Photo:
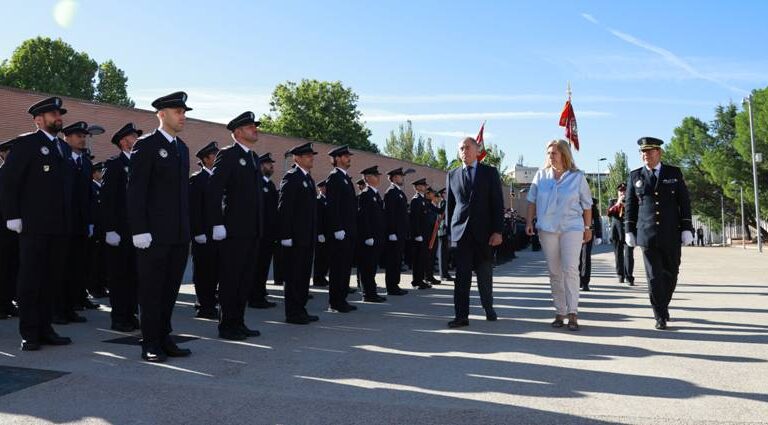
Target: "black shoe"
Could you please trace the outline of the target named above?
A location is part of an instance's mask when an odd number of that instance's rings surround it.
[[[348,294],[353,294],[357,292],[357,288],[350,287],[349,289],[348,287]]]
[[[486,311],[486,320],[489,321],[497,321],[498,317],[496,312],[494,312],[496,311],[492,309]]]
[[[111,326],[111,329],[116,331],[123,332],[131,332],[135,329],[131,323],[121,322],[113,322]]]
[[[248,337],[257,337],[261,335],[259,331],[250,329],[246,326],[245,325],[241,325],[238,330],[243,334],[247,336]]]
[[[363,301],[367,302],[376,303],[381,303],[386,301],[386,298],[378,295],[377,294],[375,295],[369,296],[365,296],[363,297]]]
[[[20,347],[21,352],[22,351],[37,351],[41,349],[41,344],[37,342],[35,342],[28,340],[22,340]]]
[[[310,315],[308,314],[304,317],[310,322],[314,322],[319,321],[319,317],[315,315]]]
[[[283,286],[284,284],[284,282],[282,281],[274,281],[273,285],[279,286]]]
[[[308,317],[302,316],[298,316],[300,317],[289,317],[285,319],[286,324],[287,323],[301,325],[306,325],[310,323],[310,321]]]
[[[248,302],[248,306],[251,308],[260,309],[266,309],[275,307],[277,304],[273,302],[268,301],[265,299],[256,299],[258,300],[253,300]]]
[[[316,278],[313,278],[313,286],[318,287],[325,287],[329,286],[329,281],[328,283],[327,279],[320,277]]]
[[[56,314],[52,315],[52,320],[51,320],[53,324],[62,325],[66,325],[70,323],[70,322],[66,317]]]
[[[618,280],[620,284],[621,283],[625,283],[625,278],[622,276],[620,276]]]
[[[440,279],[448,281],[454,281],[454,278],[452,276],[448,275],[444,275],[440,277],[442,278]]]
[[[420,290],[427,289],[431,288],[431,285],[428,284],[423,282],[418,282],[420,283],[412,283],[412,286],[415,288]]]
[[[91,297],[95,299],[101,298],[105,298],[109,295],[105,288],[100,288],[93,291],[88,291]]]
[[[633,278],[635,277],[630,277],[632,278],[627,278],[628,283],[629,281],[629,286],[634,286],[635,279]]]
[[[456,328],[469,326],[469,322],[468,319],[454,319],[448,323],[448,327],[451,328]]]
[[[409,291],[398,288],[394,288],[396,289],[389,290],[387,291],[387,295],[394,296],[401,296],[407,294],[408,292]]]
[[[167,354],[162,350],[158,348],[142,348],[141,358],[145,361],[153,363],[161,363],[167,361]]]
[[[329,307],[331,308],[331,309],[341,313],[346,313],[357,310],[358,309],[354,306],[347,304],[346,305],[334,306]]]
[[[207,308],[200,308],[196,313],[195,317],[200,318],[214,320],[218,320],[219,316],[218,308],[214,307],[210,308],[206,307]]]
[[[314,298],[313,294],[309,293],[307,296],[307,299],[314,299]]]
[[[586,285],[581,288],[581,289],[586,292],[589,292],[590,290],[589,286],[587,285]]]
[[[667,329],[667,324],[665,319],[656,319],[655,328],[659,330],[663,330]]]
[[[72,311],[67,314],[66,318],[69,322],[74,323],[83,323],[88,321],[85,317],[79,315],[73,311]]]
[[[87,299],[86,299],[82,301],[82,306],[87,310],[93,310],[101,308],[99,303],[94,303]]]
[[[178,347],[174,341],[172,340],[171,336],[167,336],[164,341],[161,347],[162,351],[169,357],[186,357],[192,354],[190,349],[182,348]]]
[[[52,345],[56,346],[67,345],[71,344],[72,340],[68,337],[63,337],[52,331],[40,337],[40,343],[44,345]]]
[[[427,280],[428,283],[434,285],[440,285],[441,283],[440,281],[434,278],[432,278]]]
[[[239,331],[235,330],[227,329],[219,330],[219,338],[235,341],[241,341],[246,340],[247,336]]]

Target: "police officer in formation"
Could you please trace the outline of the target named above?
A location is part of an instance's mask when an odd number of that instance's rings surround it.
[[[19,265],[19,235],[2,225],[0,228],[0,320],[18,316],[18,308],[13,302],[16,297],[16,284]],[[13,139],[0,144],[0,158],[4,162],[0,169],[0,188],[2,188],[5,169],[4,165],[13,144]],[[5,218],[0,210],[0,223],[5,223]],[[0,198],[0,206],[4,202]]]
[[[253,286],[250,292],[248,304],[251,308],[263,309],[275,307],[276,303],[267,300],[268,293],[266,287],[270,264],[273,264],[273,275],[276,281],[281,280],[276,276],[282,276],[279,258],[282,253],[277,244],[278,235],[276,229],[278,222],[277,218],[278,208],[278,191],[271,178],[274,172],[274,161],[269,152],[259,157],[260,168],[263,181],[263,228],[264,232],[260,239]]]
[[[315,251],[313,273],[313,286],[318,287],[326,287],[330,284],[327,279],[329,265],[328,264],[329,258],[329,253],[327,248],[326,229],[327,200],[326,195],[326,181],[323,180],[317,183],[317,193],[316,220],[317,224],[316,229],[316,236]]]
[[[627,182],[626,213],[626,243],[631,247],[637,246],[642,249],[648,284],[650,300],[654,313],[656,329],[666,329],[670,316],[668,307],[676,287],[681,255],[681,245],[688,245],[693,241],[690,198],[682,173],[679,168],[661,163],[663,140],[651,137],[644,137],[638,140],[644,166],[631,172]]]
[[[411,199],[409,211],[409,216],[412,250],[412,286],[420,290],[432,288],[430,282],[425,282],[426,270],[428,266],[429,256],[428,242],[432,232],[432,227],[428,220],[430,213],[430,208],[427,200],[425,196],[428,186],[425,178],[421,178],[412,183],[417,193]]]
[[[629,286],[634,286],[634,248],[626,244],[625,235],[625,225],[624,227],[626,191],[627,186],[625,182],[621,182],[617,187],[617,198],[609,200],[609,208],[607,214],[611,221],[611,241],[614,247],[615,269],[620,283],[628,282]]]
[[[193,237],[191,253],[193,264],[193,281],[197,302],[195,306],[196,310],[196,317],[205,319],[218,320],[219,316],[217,305],[217,290],[219,278],[219,259],[218,250],[212,238],[212,229],[207,218],[206,190],[212,174],[216,156],[219,151],[217,142],[212,141],[197,151],[196,156],[199,160],[200,169],[191,175],[189,180],[190,224]]]
[[[375,277],[386,240],[385,232],[386,228],[386,220],[383,200],[377,189],[380,179],[380,173],[377,166],[372,166],[361,171],[366,185],[358,197],[358,209],[359,237],[362,242],[359,246],[361,251],[358,256],[358,265],[361,284],[363,291],[363,301],[377,303],[383,302],[387,299],[377,294]]]
[[[409,235],[409,223],[408,202],[404,191],[402,187],[405,175],[402,168],[397,168],[386,172],[391,183],[384,195],[384,206],[387,240],[385,260],[385,278],[387,294],[391,296],[401,296],[407,294],[407,290],[403,290],[399,286],[401,278],[401,268],[404,252]]]

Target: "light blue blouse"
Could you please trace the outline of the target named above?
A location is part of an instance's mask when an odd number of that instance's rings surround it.
[[[551,167],[537,170],[527,196],[528,201],[536,204],[537,229],[541,231],[556,232],[583,231],[585,226],[583,216],[584,210],[590,209],[593,203],[590,189],[583,171],[566,171],[557,182],[554,177],[554,171]]]

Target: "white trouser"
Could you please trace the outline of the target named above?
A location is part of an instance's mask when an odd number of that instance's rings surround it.
[[[548,264],[552,295],[557,315],[576,314],[578,311],[578,306],[580,286],[579,267],[579,260],[583,238],[583,233],[578,231],[557,233],[540,231],[539,238]]]

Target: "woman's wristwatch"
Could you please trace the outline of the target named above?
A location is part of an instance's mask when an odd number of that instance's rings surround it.
[[[586,231],[588,230],[592,230],[592,226],[585,226],[584,230]]]

